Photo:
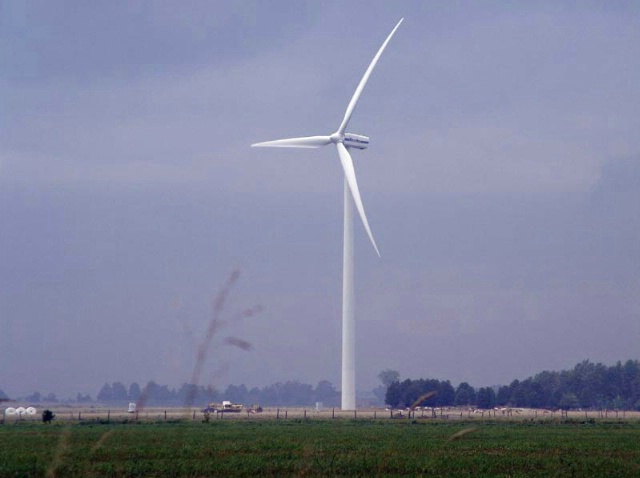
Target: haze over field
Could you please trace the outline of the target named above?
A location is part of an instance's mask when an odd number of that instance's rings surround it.
[[[383,258],[377,259],[360,224],[356,224],[357,342],[357,389],[372,389],[382,368],[398,369],[403,378],[433,377],[482,386],[509,382],[544,369],[565,369],[586,358],[607,363],[640,357],[640,134],[640,4],[636,2],[455,2],[277,2],[83,3],[4,1],[0,6],[0,359],[0,388],[12,396],[52,391],[62,396],[96,392],[105,381],[179,383],[188,381],[211,314],[211,300],[234,269],[241,272],[222,313],[229,323],[215,338],[202,378],[205,383],[259,386],[287,380],[340,382],[342,173],[333,149],[301,151],[250,149],[251,142],[335,131],[354,89],[377,48],[401,16],[405,19],[368,83],[348,129],[371,136],[371,148],[353,154],[364,205]],[[249,352],[221,343],[228,334],[251,342]],[[264,312],[238,321],[233,316],[258,303]]]

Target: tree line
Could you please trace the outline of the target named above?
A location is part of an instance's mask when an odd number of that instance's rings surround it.
[[[250,389],[243,385],[229,385],[223,392],[211,387],[184,383],[180,388],[175,389],[165,385],[160,385],[152,381],[142,388],[135,382],[128,387],[119,382],[104,384],[98,393],[96,398],[99,403],[110,403],[143,402],[148,405],[167,405],[204,404],[226,400],[236,403],[249,404],[258,404],[272,406],[312,406],[317,402],[321,402],[326,406],[338,406],[340,394],[331,382],[324,380],[314,386],[296,381],[279,382],[262,388],[254,387]]]
[[[97,393],[95,401],[87,394],[77,393],[75,400],[60,400],[53,392],[45,395],[37,392],[17,399],[30,404],[63,402],[70,403],[100,403],[124,406],[129,402],[142,403],[151,406],[166,406],[203,405],[224,400],[245,404],[258,404],[266,406],[314,406],[318,401],[329,407],[340,406],[340,393],[330,381],[322,380],[315,386],[297,381],[280,382],[261,388],[249,388],[245,385],[230,385],[223,390],[219,390],[214,387],[184,383],[178,389],[151,381],[141,387],[136,381],[127,386],[121,382],[105,383]],[[0,400],[10,401],[9,397],[0,388]]]
[[[608,367],[600,363],[594,363],[586,360],[576,365],[573,369],[561,371],[544,371],[521,381],[516,379],[508,385],[495,387],[482,387],[477,390],[466,382],[461,383],[454,389],[450,382],[432,379],[406,380],[396,380],[388,385],[384,402],[393,407],[411,407],[422,396],[428,392],[437,392],[419,406],[469,406],[486,409],[494,408],[494,406],[560,409],[615,409],[640,410],[640,363],[636,360],[629,360],[624,363],[618,361],[615,365]]]
[[[586,360],[577,364],[573,369],[561,371],[544,371],[524,380],[514,380],[509,385],[475,388],[465,381],[454,388],[449,380],[424,379],[400,381],[399,372],[392,370],[384,370],[377,376],[383,384],[372,391],[372,403],[385,403],[393,407],[410,407],[424,394],[432,391],[437,393],[419,406],[464,406],[488,409],[496,406],[559,409],[613,409],[640,410],[640,362],[636,360],[619,361],[612,367]],[[105,383],[96,396],[96,402],[123,405],[129,402],[142,402],[151,406],[167,405],[204,404],[226,400],[246,404],[259,404],[265,406],[313,406],[317,401],[328,407],[340,406],[340,394],[331,382],[324,380],[314,386],[296,381],[279,382],[262,388],[249,388],[244,385],[229,385],[224,391],[208,386],[185,384],[178,388],[173,388],[150,381],[142,388],[136,381],[127,387],[122,382]],[[31,404],[59,401],[55,394],[42,395],[38,392],[20,399]],[[90,395],[77,393],[75,403],[94,403]],[[0,389],[0,402],[10,398]]]

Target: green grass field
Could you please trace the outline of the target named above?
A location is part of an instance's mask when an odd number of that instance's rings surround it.
[[[60,477],[257,476],[372,476],[489,477],[640,477],[640,423],[603,421],[507,421],[466,422],[394,420],[342,420],[218,420],[207,423],[189,421],[129,422],[60,422],[45,426],[39,423],[17,422],[0,426],[0,477],[56,476]],[[469,430],[456,439],[450,438],[463,430]]]

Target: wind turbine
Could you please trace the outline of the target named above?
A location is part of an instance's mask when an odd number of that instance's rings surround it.
[[[342,121],[337,130],[332,135],[289,138],[252,144],[253,147],[316,148],[335,143],[344,173],[344,218],[343,251],[343,292],[342,327],[342,410],[356,410],[355,373],[355,314],[354,273],[353,216],[354,203],[376,254],[381,257],[369,225],[361,199],[352,159],[349,149],[366,149],[369,144],[369,138],[365,136],[346,132],[347,127],[362,92],[371,74],[384,50],[403,20],[402,17],[378,50],[357,87],[348,105]]]

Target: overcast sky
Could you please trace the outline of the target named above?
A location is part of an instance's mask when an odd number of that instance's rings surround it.
[[[302,1],[133,2],[1,1],[0,9],[0,388],[12,396],[51,391],[65,398],[81,391],[95,396],[103,382],[155,381],[177,386],[190,379],[196,353],[212,314],[211,301],[235,269],[241,271],[221,314],[227,325],[217,333],[200,382],[205,384],[261,386],[287,380],[340,382],[342,211],[342,172],[334,147],[317,150],[250,149],[251,143],[291,136],[329,134],[337,129],[354,89],[379,46],[400,18],[406,18],[374,70],[348,129],[371,137],[370,148],[353,154],[365,208],[382,255],[378,260],[360,224],[356,224],[357,387],[372,389],[382,368],[397,369],[403,378],[438,378],[480,386],[504,383],[547,369],[565,369],[584,359],[612,364],[618,360],[639,359],[640,313],[640,3],[633,1],[450,2]],[[227,335],[252,342],[251,352],[223,344]],[[243,309],[261,305],[262,313],[240,319]]]

